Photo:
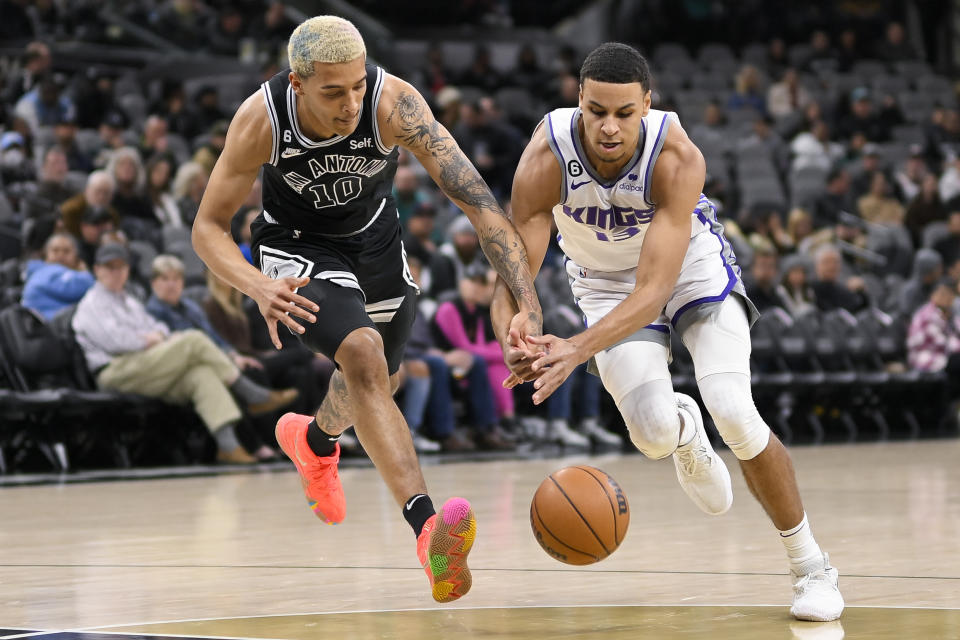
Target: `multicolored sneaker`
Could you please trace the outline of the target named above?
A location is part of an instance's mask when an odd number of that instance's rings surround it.
[[[473,544],[476,534],[476,519],[468,501],[462,498],[453,497],[447,500],[437,513],[427,520],[417,540],[417,553],[419,560],[429,579],[434,600],[441,603],[453,601],[465,595],[472,587],[472,577],[466,562],[466,558]]]
[[[300,475],[308,505],[318,518],[331,525],[340,523],[344,519],[346,509],[344,493],[338,475],[338,463],[340,455],[340,447],[338,442],[333,455],[322,458],[313,453],[307,442],[307,426],[314,417],[292,413],[286,413],[280,418],[276,426],[275,435],[282,450],[293,462]]]

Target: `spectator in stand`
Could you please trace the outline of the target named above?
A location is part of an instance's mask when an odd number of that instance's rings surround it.
[[[141,158],[149,158],[157,154],[168,152],[168,126],[166,120],[160,115],[153,114],[147,117],[144,126],[143,134],[140,140],[138,152],[139,151]]]
[[[539,64],[537,57],[536,50],[531,44],[527,43],[522,46],[518,52],[516,64],[507,76],[507,80],[514,86],[526,89],[534,96],[543,99],[547,97],[550,89],[550,73]]]
[[[429,266],[432,262],[437,249],[433,236],[435,227],[436,209],[432,202],[427,201],[418,206],[408,220],[403,232],[403,243],[408,255],[417,257],[421,264],[426,265],[424,273],[428,274],[430,270]],[[432,279],[428,276],[425,280],[423,289],[427,292],[431,287]]]
[[[8,104],[15,104],[21,97],[35,88],[43,77],[49,73],[52,63],[52,57],[49,47],[43,42],[35,41],[26,45],[22,58],[22,68],[16,73],[8,74],[2,93],[2,102]],[[4,16],[4,24],[9,16]],[[17,37],[22,37],[22,34],[17,34]]]
[[[787,310],[791,305],[783,296],[783,292],[778,282],[778,254],[771,248],[766,248],[756,251],[750,270],[750,275],[746,282],[746,287],[749,298],[761,313],[772,307],[781,307]]]
[[[500,75],[493,67],[491,63],[489,50],[484,44],[479,44],[475,47],[473,60],[470,65],[460,76],[458,85],[478,88],[488,93],[492,93],[504,85]]]
[[[930,167],[940,167],[944,162],[948,162],[960,155],[960,114],[954,106],[949,108],[935,107],[931,115],[930,120],[924,127],[924,143],[922,147],[922,155]]]
[[[846,170],[839,168],[832,168],[828,174],[825,192],[816,198],[812,204],[811,209],[814,230],[832,227],[838,221],[841,212],[853,212],[854,204],[850,191],[850,177]]]
[[[796,69],[791,67],[785,70],[780,81],[770,86],[767,95],[767,109],[770,116],[779,119],[789,116],[805,109],[812,101],[812,96],[800,83]]]
[[[285,394],[267,389],[246,378],[239,370],[205,334],[196,330],[172,333],[167,326],[151,317],[139,301],[123,290],[129,275],[129,254],[121,244],[105,244],[97,249],[94,271],[97,281],[79,303],[72,324],[79,344],[100,388],[124,392],[134,392],[176,403],[191,403],[218,444],[217,460],[224,462],[250,463],[256,460],[243,450],[236,437],[235,427],[241,418],[241,413],[230,391],[245,401],[251,414],[267,413],[284,405],[287,399]]]
[[[960,202],[952,201],[949,205],[950,212],[947,221],[947,225],[948,235],[938,240],[934,243],[933,248],[942,258],[944,264],[949,265],[955,264],[960,258]]]
[[[14,108],[14,114],[26,122],[33,133],[37,132],[41,127],[52,126],[62,119],[75,117],[75,108],[70,98],[63,94],[63,79],[59,76],[48,73],[41,79],[37,85],[18,100]]]
[[[112,153],[126,145],[126,135],[128,124],[128,118],[119,110],[112,110],[104,114],[98,129],[99,137],[99,148],[95,154],[94,165],[101,168],[106,166]]]
[[[767,73],[771,77],[780,77],[786,68],[791,67],[785,41],[781,38],[777,37],[772,39],[768,44],[765,64]]]
[[[899,22],[893,21],[887,25],[884,42],[878,43],[875,54],[877,58],[887,62],[892,63],[903,61],[914,60],[918,58],[916,50],[906,39],[904,28]]]
[[[871,177],[871,184],[870,191],[858,200],[857,209],[861,218],[871,223],[891,225],[900,225],[904,222],[905,211],[903,205],[891,195],[892,190],[883,172],[877,171]]]
[[[793,239],[783,227],[782,214],[776,207],[757,204],[750,213],[748,220],[749,233],[747,240],[752,247],[758,250],[767,247],[779,254],[785,255],[793,251],[795,247]]]
[[[449,226],[447,230],[448,241],[442,244],[436,253],[431,265],[432,283],[429,290],[431,297],[437,298],[446,292],[458,290],[458,284],[463,278],[467,267],[476,264],[486,265],[486,261],[479,245],[479,241],[476,231],[473,226],[465,215],[459,215]]]
[[[731,111],[745,109],[751,109],[759,115],[766,115],[766,102],[762,88],[759,71],[752,65],[744,65],[736,75],[734,92],[729,97],[727,103],[727,109]]]
[[[702,144],[708,144],[712,146],[720,146],[729,144],[729,134],[726,129],[726,118],[723,110],[715,100],[711,100],[704,109],[702,122],[693,125],[690,130],[690,137]]]
[[[885,171],[883,166],[879,147],[873,143],[868,143],[862,148],[858,165],[850,169],[852,175],[851,182],[851,194],[854,199],[858,200],[870,191],[874,173],[882,171],[887,178],[888,183],[892,184],[892,176]]]
[[[447,129],[452,132],[459,124],[461,120],[461,110],[462,104],[461,93],[456,87],[450,86],[445,86],[435,94],[435,103],[437,107],[437,120]]]
[[[429,201],[429,196],[421,189],[418,177],[410,166],[399,166],[394,177],[393,194],[400,222],[403,227],[417,208]]]
[[[80,257],[86,264],[92,264],[95,252],[104,234],[119,228],[120,216],[111,203],[114,193],[114,181],[111,175],[105,171],[93,171],[88,178],[84,191],[63,203],[60,208],[64,226],[78,241]]]
[[[816,308],[816,298],[813,288],[810,284],[811,274],[813,269],[810,259],[807,255],[798,253],[787,256],[783,262],[779,289],[785,310],[789,312],[791,316],[798,317]]]
[[[266,10],[262,12],[252,20],[248,34],[257,42],[261,51],[266,53],[270,57],[276,57],[276,53],[284,46],[290,34],[298,24],[286,17],[286,4],[277,0],[266,3]]]
[[[503,361],[501,350],[489,320],[489,304],[492,298],[497,273],[486,265],[477,264],[468,268],[459,284],[459,296],[451,301],[444,302],[439,305],[432,321],[434,343],[446,356],[457,351],[465,351],[472,355],[468,371],[453,369],[455,377],[468,377],[467,390],[470,397],[474,426],[482,430],[478,432],[477,443],[480,447],[501,449],[512,448],[505,435],[495,424],[498,417],[509,433],[517,432],[513,391],[502,386],[510,373]],[[496,414],[488,414],[491,395]],[[485,375],[487,384],[480,382]]]
[[[462,121],[452,133],[463,150],[471,160],[496,198],[509,198],[514,172],[523,151],[525,141],[522,134],[513,126],[505,122],[492,120],[479,102],[462,105]]]
[[[145,306],[147,312],[174,332],[198,330],[204,334],[250,379],[263,386],[271,385],[268,376],[263,372],[264,366],[258,359],[239,353],[216,332],[200,304],[183,296],[184,284],[184,265],[177,257],[170,255],[159,255],[153,261],[151,267],[151,287],[152,293]],[[258,434],[253,440],[255,446],[247,446],[253,450],[254,457],[262,461],[270,460],[276,457],[274,450],[264,444]],[[287,406],[296,400],[299,394],[295,388],[281,389],[279,394],[285,400],[280,406]],[[269,434],[277,416],[268,416],[258,432]]]
[[[192,226],[210,174],[203,165],[195,162],[188,162],[181,165],[177,170],[173,184],[173,193],[180,211],[181,219],[186,226]]]
[[[811,215],[807,210],[800,207],[795,207],[789,213],[787,219],[786,233],[791,240],[794,247],[799,247],[802,241],[811,236],[814,230],[813,225],[813,219]]]
[[[421,300],[416,309],[412,330],[407,343],[403,366],[406,374],[402,410],[413,435],[415,448],[419,451],[445,451],[449,452],[474,450],[478,444],[491,448],[506,448],[511,445],[495,426],[497,422],[492,392],[482,359],[463,349],[454,349],[444,352],[436,346],[429,321],[423,307],[432,300]],[[466,416],[475,438],[468,438],[456,429],[451,384],[461,386],[467,395]],[[418,286],[425,287],[421,279],[421,264],[415,257],[409,260],[410,273]],[[425,426],[433,440],[428,439],[423,431]],[[475,367],[475,360],[481,360]]]
[[[35,173],[33,165],[29,160],[29,145],[23,135],[15,131],[7,131],[0,136],[0,153],[2,153],[2,160],[0,160],[0,182],[11,192],[22,193],[27,191],[28,185],[33,183],[35,179]],[[18,183],[23,183],[15,190],[10,188]]]
[[[768,155],[777,171],[781,176],[786,170],[789,163],[789,151],[783,140],[772,127],[772,120],[767,116],[757,116],[753,123],[752,133],[738,143],[738,148],[741,153],[759,151]],[[715,195],[711,192],[711,198]]]
[[[939,181],[938,187],[939,195],[941,202],[947,203],[960,194],[960,156],[956,156],[948,165]]]
[[[197,125],[195,116],[188,107],[183,83],[179,80],[168,80],[163,83],[161,99],[150,107],[150,113],[161,116],[166,121],[168,132],[177,134],[189,140],[196,136],[200,131]]]
[[[926,303],[912,314],[908,330],[906,343],[908,365],[914,370],[930,372],[947,371],[951,379],[952,391],[956,392],[957,376],[960,371],[960,360],[957,356],[960,351],[960,328],[957,317],[953,312],[953,306],[956,299],[956,281],[946,278],[937,281]]]
[[[912,201],[920,192],[924,179],[929,172],[920,145],[912,145],[908,156],[901,169],[896,172],[894,176],[903,201]]]
[[[442,47],[438,42],[432,42],[429,46],[426,53],[426,64],[421,70],[425,85],[429,90],[439,101],[439,92],[446,87],[450,86],[452,75],[451,71],[446,67]],[[438,104],[442,109],[442,105]]]
[[[940,198],[937,175],[930,173],[924,179],[921,191],[908,205],[904,220],[904,225],[910,233],[915,247],[921,246],[923,229],[933,222],[941,222],[946,220],[947,210]]]
[[[194,115],[196,122],[197,131],[201,133],[211,131],[215,124],[222,122],[229,122],[229,116],[220,108],[218,91],[216,87],[209,85],[200,88],[194,96],[195,107],[194,111]]]
[[[843,158],[845,151],[843,145],[831,140],[829,127],[824,120],[818,120],[813,123],[810,131],[799,133],[789,146],[794,156],[790,169],[794,171],[808,167],[818,167],[825,170],[830,170]]]
[[[179,228],[184,226],[178,205],[171,191],[174,163],[170,154],[156,154],[149,159],[145,167],[147,196],[152,205],[154,216],[163,228]]]
[[[860,52],[858,46],[856,32],[852,29],[846,29],[840,33],[840,45],[837,52],[837,71],[844,73],[849,73],[856,62],[864,57]]]
[[[75,119],[72,115],[63,115],[56,123],[53,129],[55,144],[61,148],[66,155],[69,171],[88,173],[94,169],[92,160],[78,145],[76,140],[77,130]]]
[[[214,123],[210,128],[210,132],[209,139],[195,151],[192,161],[198,163],[205,169],[208,176],[212,173],[213,168],[224,148],[228,126],[228,120],[221,120]]]
[[[151,15],[153,29],[178,46],[184,49],[191,50],[195,49],[198,43],[204,42],[206,38],[206,19],[208,10],[206,6],[195,0],[169,0],[160,5]]]
[[[221,7],[209,26],[206,38],[207,50],[211,53],[233,58],[238,58],[240,41],[244,34],[244,17],[237,7],[228,4]]]
[[[934,287],[943,275],[943,262],[940,254],[931,249],[921,248],[915,253],[912,273],[910,277],[903,285],[899,293],[898,312],[905,316],[911,316],[930,296]]]
[[[152,223],[156,221],[151,204],[145,193],[145,173],[141,158],[136,149],[132,147],[123,147],[112,154],[106,168],[107,172],[113,177],[115,186],[112,204],[120,215],[122,221],[131,218],[135,218]]]
[[[819,29],[813,32],[811,36],[810,43],[811,50],[804,60],[802,66],[803,71],[814,72],[825,69],[832,69],[836,67],[836,53],[830,43],[829,35],[824,31]]]
[[[871,143],[884,142],[890,139],[890,128],[883,118],[875,112],[870,91],[867,87],[857,87],[851,91],[850,96],[849,113],[841,119],[836,131],[836,139],[849,140],[856,132],[862,132]]]
[[[258,360],[263,366],[263,370],[255,370],[255,374],[265,374],[264,384],[278,388],[294,387],[299,391],[299,398],[289,410],[308,413],[322,401],[335,367],[331,360],[312,352],[301,344],[298,339],[289,332],[279,332],[284,348],[279,351],[271,344],[266,327],[255,304],[244,307],[244,295],[207,269],[207,295],[202,302],[202,307],[214,330],[238,353]],[[341,437],[341,446],[346,450],[355,450],[358,444],[351,434],[346,433],[346,441]],[[269,438],[274,426],[268,423],[262,434],[265,439]]]
[[[70,187],[67,183],[68,166],[66,156],[61,148],[52,145],[44,155],[39,179],[36,189],[24,198],[24,209],[27,218],[35,218],[49,216],[56,216],[60,205],[76,194],[76,190]]]
[[[115,93],[115,76],[110,72],[101,68],[90,68],[75,94],[74,100],[76,105],[76,123],[80,128],[89,129],[96,128],[100,124],[103,114],[117,108]]]
[[[78,249],[76,241],[69,233],[59,232],[51,236],[44,245],[43,260],[29,260],[26,266],[26,280],[21,304],[39,313],[49,320],[63,309],[78,302],[94,283],[94,279],[78,256]]]
[[[866,293],[864,279],[858,276],[851,276],[841,283],[841,268],[843,264],[839,250],[834,246],[829,244],[820,247],[815,256],[815,266],[816,280],[812,283],[812,287],[817,307],[822,311],[829,311],[839,308],[843,308],[852,313],[867,307],[869,303]]]

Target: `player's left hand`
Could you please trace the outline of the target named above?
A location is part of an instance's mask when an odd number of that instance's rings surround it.
[[[510,376],[502,383],[504,387],[510,389],[525,381],[536,379],[537,375],[532,368],[533,363],[542,351],[542,347],[527,345],[526,336],[538,336],[543,332],[537,317],[522,312],[515,315],[511,320],[507,341],[504,347],[504,360],[511,372]]]
[[[572,341],[548,334],[541,337],[530,336],[525,339],[530,345],[543,347],[544,351],[532,365],[532,369],[540,375],[534,383],[535,392],[532,398],[535,405],[541,404],[563,383],[576,367],[587,359],[581,353],[577,345]]]

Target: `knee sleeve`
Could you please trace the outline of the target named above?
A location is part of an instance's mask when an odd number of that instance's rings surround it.
[[[678,446],[681,427],[677,404],[670,380],[656,380],[639,386],[626,393],[617,405],[625,421],[632,442],[644,455],[652,459],[659,459],[671,455]]]
[[[749,377],[743,374],[719,373],[702,378],[698,384],[704,404],[724,441],[739,460],[750,460],[762,453],[769,441],[770,429],[759,414],[753,401]]]

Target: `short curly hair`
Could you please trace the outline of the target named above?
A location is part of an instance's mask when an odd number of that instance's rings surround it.
[[[589,53],[581,66],[580,81],[581,87],[587,78],[600,82],[622,84],[639,82],[645,90],[650,89],[651,80],[649,67],[645,58],[634,48],[625,44],[613,42],[608,42],[599,46]]]
[[[303,78],[311,77],[314,72],[313,63],[345,63],[367,54],[362,36],[354,24],[347,20],[336,16],[325,15],[312,17],[299,25],[292,33],[288,45],[289,62],[293,71]]]

